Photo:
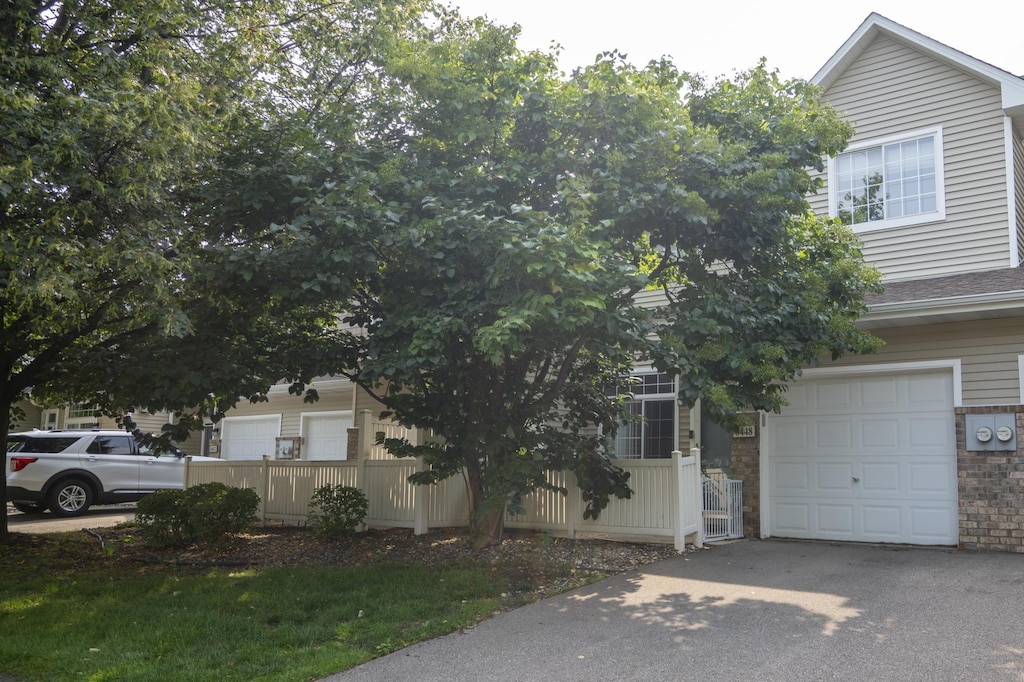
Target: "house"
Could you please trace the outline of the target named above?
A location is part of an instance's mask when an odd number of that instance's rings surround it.
[[[754,438],[733,438],[731,472],[744,481],[744,514],[748,536],[943,545],[1024,552],[1024,268],[1020,268],[1024,234],[1024,80],[878,15],[872,13],[812,79],[857,131],[845,153],[828,161],[824,190],[811,199],[815,212],[840,217],[860,235],[866,259],[883,272],[884,292],[872,296],[862,324],[886,342],[878,355],[849,357],[808,370],[788,390],[789,405],[777,415],[761,415]]]
[[[45,430],[66,429],[120,429],[115,419],[104,416],[97,416],[95,406],[90,403],[80,403],[57,406],[38,405],[30,399],[19,401],[17,406],[23,414],[20,418],[12,421],[10,428],[11,432],[35,429]],[[159,434],[164,424],[173,423],[174,414],[162,411],[158,412],[138,411],[131,415],[140,431]],[[192,434],[188,440],[175,444],[188,454],[199,455],[203,448],[204,434]]]
[[[288,393],[289,382],[281,382],[270,389],[265,402],[240,402],[215,426],[207,453],[228,460],[256,460],[267,454],[276,459],[329,460],[344,460],[348,458],[350,437],[354,440],[354,416],[359,410],[368,409],[379,411],[379,407],[365,391],[357,391],[354,384],[345,378],[321,377],[307,386],[317,391],[319,398],[315,403],[304,402],[303,397]]]
[[[861,236],[865,258],[883,272],[885,291],[871,297],[862,324],[886,342],[879,354],[824,361],[788,386],[788,405],[778,414],[761,414],[749,431],[731,435],[702,416],[700,409],[678,410],[671,378],[639,367],[634,410],[647,420],[621,430],[613,447],[621,459],[665,458],[671,451],[700,447],[705,464],[724,467],[743,483],[746,536],[899,543],[1024,551],[1024,268],[1020,268],[1024,237],[1024,80],[872,13],[813,78],[830,102],[857,128],[849,149],[828,163],[823,190],[810,201],[815,212],[840,217]],[[275,386],[266,402],[237,406],[220,424],[211,446],[228,460],[261,458],[342,459],[355,454],[353,422],[363,410],[379,411],[370,397],[346,380],[326,378],[315,384],[321,399],[311,405]]]

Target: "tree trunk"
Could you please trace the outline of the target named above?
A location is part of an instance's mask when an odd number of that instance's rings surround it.
[[[474,550],[479,550],[485,547],[498,544],[502,539],[504,527],[505,507],[500,502],[487,499],[484,483],[483,472],[478,460],[474,459],[466,462],[467,480],[470,508],[470,539]]]
[[[10,538],[8,519],[8,500],[6,486],[6,479],[8,467],[7,444],[7,437],[10,424],[10,411],[11,405],[9,400],[4,400],[0,407],[0,432],[2,432],[4,445],[2,464],[2,469],[4,477],[4,484],[0,492],[0,509],[2,509],[2,516],[0,516],[0,544],[4,544],[8,542]]]

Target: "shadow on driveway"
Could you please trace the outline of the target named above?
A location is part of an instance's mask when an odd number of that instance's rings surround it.
[[[425,642],[326,679],[336,682],[355,680],[550,680],[1024,680],[1024,556],[938,549],[769,541],[736,542],[670,559],[491,619],[468,631]]]

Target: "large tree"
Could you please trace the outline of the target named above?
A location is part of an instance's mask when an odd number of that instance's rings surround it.
[[[611,495],[629,496],[627,475],[611,460],[604,443],[622,420],[622,383],[633,363],[648,363],[679,377],[682,403],[698,401],[723,423],[738,419],[743,409],[779,409],[784,383],[821,355],[870,350],[875,342],[853,324],[876,277],[862,262],[852,233],[808,213],[807,195],[817,187],[809,170],[843,147],[851,131],[805,82],[782,81],[762,64],[734,79],[706,84],[661,61],[637,70],[612,52],[567,78],[556,72],[551,55],[517,51],[514,31],[451,17],[443,36],[408,53],[390,72],[404,92],[400,142],[377,173],[377,192],[390,208],[373,244],[379,266],[360,280],[346,319],[359,330],[347,335],[349,375],[373,394],[398,421],[434,434],[428,443],[388,440],[394,454],[422,456],[431,467],[416,478],[425,483],[466,472],[477,543],[497,541],[508,505],[534,488],[549,487],[545,470],[573,470],[583,491],[587,517],[598,514]]]
[[[345,299],[348,280],[335,274],[339,267],[352,271],[361,260],[353,243],[360,229],[322,235],[303,227],[319,208],[318,186],[359,154],[355,133],[370,116],[365,105],[380,79],[377,65],[393,31],[416,30],[417,2],[262,0],[244,3],[216,0],[100,0],[83,4],[56,0],[11,0],[0,5],[0,283],[0,430],[6,437],[11,407],[31,392],[35,399],[89,401],[111,416],[141,407],[179,411],[181,431],[195,425],[207,410],[222,413],[241,396],[259,397],[280,378],[295,378],[298,390],[314,368],[307,358],[329,356],[324,330],[335,322],[337,301]],[[366,212],[358,172],[339,182],[354,189],[345,205],[360,228],[375,221],[373,201]],[[339,219],[342,207],[336,203],[331,219]],[[5,513],[0,536],[8,534]]]

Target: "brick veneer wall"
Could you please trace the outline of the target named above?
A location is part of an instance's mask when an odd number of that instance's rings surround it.
[[[352,460],[358,459],[360,454],[358,451],[359,447],[359,429],[354,427],[347,430],[347,459]]]
[[[960,547],[966,549],[993,550],[1024,553],[1024,405],[956,408],[957,470],[958,474]],[[1016,414],[1017,451],[967,451],[966,446],[966,414]]]
[[[760,423],[756,422],[754,437],[733,437],[732,442],[730,478],[742,480],[743,525],[745,538],[759,538],[761,530],[760,521]]]

